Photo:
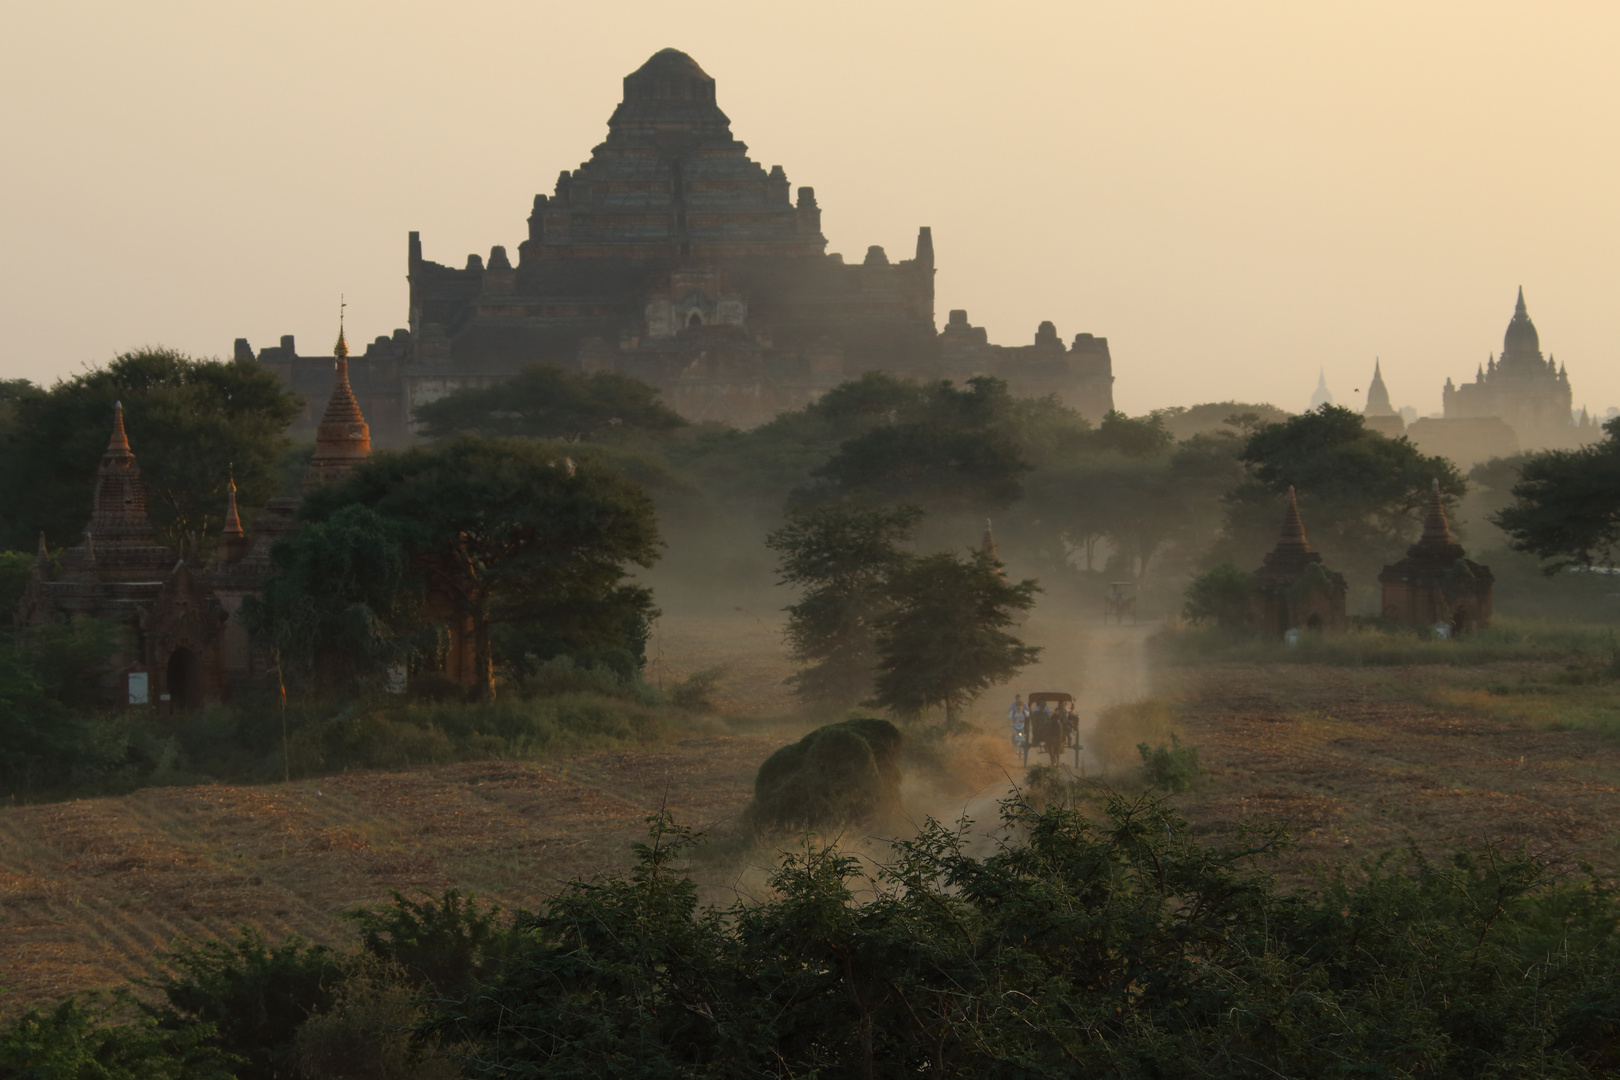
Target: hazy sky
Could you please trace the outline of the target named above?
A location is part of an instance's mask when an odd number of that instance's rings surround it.
[[[420,229],[427,258],[451,264],[523,238],[531,200],[602,140],[624,76],[666,45],[688,51],[718,82],[719,102],[754,159],[816,189],[830,248],[856,260],[871,243],[907,258],[919,224],[933,226],[938,262],[937,321],[960,306],[999,343],[1027,343],[1041,319],[1110,338],[1119,406],[1131,412],[1233,397],[1304,408],[1322,366],[1339,402],[1359,405],[1376,355],[1396,404],[1437,412],[1444,377],[1468,378],[1500,341],[1521,283],[1545,348],[1568,365],[1577,406],[1620,406],[1620,118],[1620,5],[1493,3],[748,3],[181,3],[10,3],[0,8],[4,212],[0,216],[0,374],[48,381],[145,343],[225,357],[239,335],[261,348],[292,332],[305,353],[330,348],[340,293],[346,293],[352,342],[406,324],[406,232]]]

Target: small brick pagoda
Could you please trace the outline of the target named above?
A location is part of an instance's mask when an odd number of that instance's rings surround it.
[[[1279,635],[1293,629],[1334,630],[1342,628],[1346,621],[1346,582],[1342,575],[1325,567],[1320,553],[1313,549],[1307,540],[1298,508],[1295,490],[1290,486],[1278,544],[1264,559],[1264,565],[1254,573],[1255,586],[1250,598],[1250,625],[1261,633]]]
[[[276,541],[295,532],[302,493],[271,499],[248,532],[241,523],[233,480],[228,484],[224,526],[212,560],[192,549],[179,554],[161,542],[148,516],[146,487],[125,429],[122,406],[117,404],[108,446],[102,457],[83,543],[59,551],[54,565],[43,539],[16,619],[23,626],[82,618],[104,619],[120,628],[107,691],[119,704],[167,704],[181,709],[229,698],[232,689],[262,681],[269,668],[269,659],[253,646],[241,614],[245,597],[259,594],[273,569],[269,551]],[[304,490],[343,478],[369,454],[369,430],[349,387],[346,369],[347,346],[339,332],[336,383],[317,437],[317,448],[304,482]]]
[[[1494,578],[1489,568],[1467,559],[1450,532],[1437,479],[1432,486],[1427,515],[1421,539],[1408,550],[1406,558],[1384,568],[1378,579],[1382,588],[1382,615],[1404,625],[1423,627],[1448,626],[1452,635],[1489,627],[1492,611],[1492,594]]]

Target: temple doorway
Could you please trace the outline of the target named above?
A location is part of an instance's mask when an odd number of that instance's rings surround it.
[[[172,709],[189,709],[202,705],[202,674],[200,661],[196,654],[186,647],[180,647],[170,654],[166,670],[166,684]]]

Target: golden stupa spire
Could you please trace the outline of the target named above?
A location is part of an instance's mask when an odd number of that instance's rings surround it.
[[[244,532],[240,519],[237,506],[237,490],[234,480],[234,467],[230,464],[229,469],[227,509],[225,522],[222,531],[222,536],[235,537],[242,537]]]
[[[340,362],[345,361],[349,354],[349,350],[344,336],[344,311],[346,304],[342,294],[340,294],[340,333],[334,348],[334,354]]]
[[[350,384],[348,370],[348,349],[343,330],[344,302],[340,301],[340,333],[335,348],[335,373],[333,389],[316,433],[316,450],[304,479],[307,489],[341,478],[370,454],[370,433]]]
[[[131,449],[125,431],[121,401],[117,401],[115,405],[115,412],[113,429],[109,443],[108,450],[114,452],[129,453]]]

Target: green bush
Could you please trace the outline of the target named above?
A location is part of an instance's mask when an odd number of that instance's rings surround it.
[[[1246,626],[1248,618],[1248,607],[1254,584],[1253,575],[1241,570],[1231,563],[1223,563],[1196,577],[1186,588],[1185,616],[1196,624],[1211,623],[1223,629],[1231,630]]]
[[[129,1023],[109,1020],[107,1010],[77,998],[70,998],[47,1011],[29,1010],[0,1032],[0,1076],[20,1080],[232,1080],[239,1060],[219,1052],[212,1044],[214,1029],[208,1024],[194,1025],[175,1031],[163,1031],[149,1021]]]
[[[392,904],[354,911],[348,916],[361,927],[361,944],[364,951],[398,967],[410,981],[440,997],[461,997],[472,989],[490,959],[504,950],[507,942],[498,907],[480,907],[474,898],[452,889],[436,900],[413,901],[394,891]]]
[[[883,719],[859,718],[817,728],[796,743],[775,751],[762,765],[756,777],[753,813],[757,824],[802,827],[819,827],[868,823],[897,809],[901,777],[898,762],[903,737],[894,725]]]
[[[658,704],[660,694],[641,679],[639,669],[628,652],[617,650],[617,655],[609,656],[595,662],[582,664],[569,655],[556,656],[537,667],[518,682],[518,690],[523,697],[539,697],[573,693],[591,693],[609,697],[623,697],[648,706]]]
[[[1591,1077],[1620,1068],[1617,899],[1601,880],[1555,883],[1543,864],[1490,851],[1443,865],[1384,859],[1334,877],[1321,891],[1283,894],[1255,863],[1286,843],[1281,831],[1248,831],[1214,847],[1193,840],[1185,821],[1160,800],[1111,798],[1099,823],[1058,805],[1038,812],[1017,799],[1004,805],[1005,841],[983,857],[969,854],[973,831],[930,823],[878,870],[831,847],[783,856],[764,900],[719,911],[699,907],[695,885],[676,868],[697,838],[660,817],[632,875],[571,884],[538,915],[520,917],[512,950],[473,1000],[446,1013],[478,1076],[852,1076],[1210,1078],[1361,1076],[1464,1078],[1483,1076]]]
[[[697,671],[672,686],[667,695],[669,702],[676,707],[692,712],[711,714],[718,711],[718,706],[712,698],[724,673],[723,669],[714,668]]]
[[[258,931],[244,927],[234,941],[183,945],[167,957],[169,972],[147,984],[163,993],[163,1001],[142,1006],[162,1031],[181,1033],[201,1024],[212,1028],[207,1044],[240,1060],[234,1075],[241,1080],[279,1080],[297,1075],[293,1040],[299,1026],[312,1014],[329,1009],[342,973],[338,958],[324,946],[306,946],[295,935],[272,947]]]
[[[1182,747],[1177,736],[1172,732],[1170,746],[1151,747],[1146,742],[1138,744],[1137,749],[1142,759],[1144,775],[1152,787],[1158,787],[1172,794],[1187,790],[1196,776],[1203,772],[1197,747]]]

